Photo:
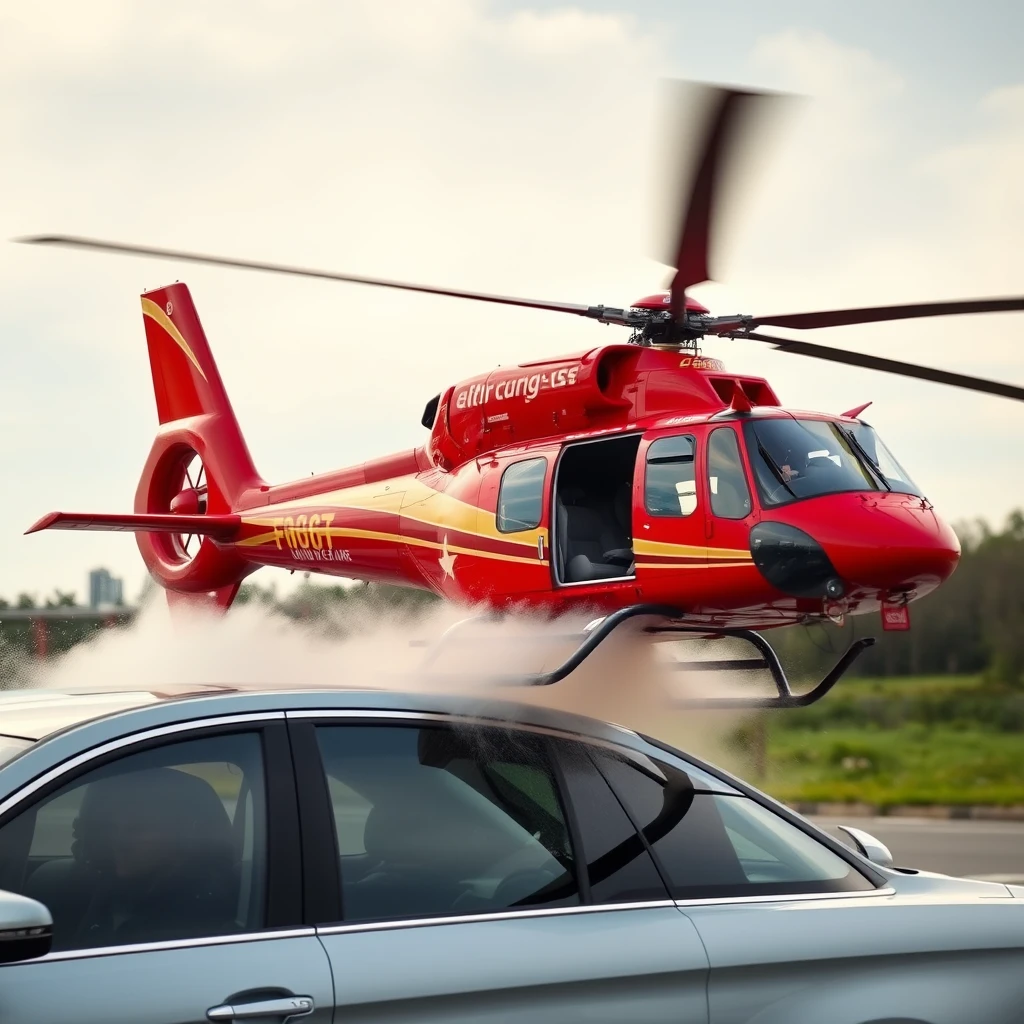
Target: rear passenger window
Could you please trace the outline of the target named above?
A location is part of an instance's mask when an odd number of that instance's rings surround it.
[[[874,884],[838,855],[784,819],[747,797],[697,791],[686,772],[662,762],[652,762],[658,775],[651,774],[617,756],[600,751],[593,756],[649,844],[675,899],[690,899],[871,890]]]
[[[543,503],[543,491],[547,468],[547,459],[535,458],[511,464],[503,473],[499,490],[497,517],[497,529],[502,532],[515,532],[537,528],[541,522]]]
[[[417,918],[576,905],[581,902],[568,826],[543,739],[509,729],[347,725],[317,727],[318,742],[328,779],[341,860],[342,907],[345,921]]]
[[[250,931],[263,927],[267,836],[261,739],[255,732],[181,741],[124,756],[82,775],[20,813],[0,828],[0,887],[40,901],[50,910],[54,921],[54,951],[198,938]]]

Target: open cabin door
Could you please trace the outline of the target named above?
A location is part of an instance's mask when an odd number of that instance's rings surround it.
[[[620,589],[635,590],[635,561],[633,549],[633,497],[636,459],[641,437],[637,434],[617,435],[565,444],[559,459],[554,482],[552,531],[553,566],[552,577],[556,588],[571,592],[574,598],[585,599],[591,589],[596,596]]]

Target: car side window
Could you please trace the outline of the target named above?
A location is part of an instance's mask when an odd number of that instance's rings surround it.
[[[837,854],[811,836],[748,797],[698,791],[685,771],[661,761],[652,761],[657,774],[644,771],[621,756],[598,751],[594,758],[651,848],[675,899],[686,899],[820,893],[872,890],[873,883]]]
[[[403,725],[345,725],[317,727],[318,743],[329,784],[340,857],[343,917],[347,922],[406,919],[576,905],[581,902],[567,820],[543,738],[513,730]]]
[[[252,931],[263,927],[266,880],[266,809],[261,739],[253,732],[185,740],[126,755],[74,778],[0,826],[0,887],[43,902],[54,919],[54,952],[149,942],[183,940]]]
[[[750,492],[743,465],[736,433],[729,427],[718,427],[709,435],[707,453],[707,472],[711,507],[714,515],[726,519],[744,519],[752,509]]]
[[[500,532],[515,532],[537,528],[541,523],[543,504],[543,491],[548,461],[544,458],[534,458],[517,462],[507,467],[503,473],[498,496],[497,527]]]
[[[586,748],[582,744],[554,741],[566,787],[566,796],[573,809],[579,833],[581,856],[585,863],[592,903],[599,904],[668,900],[669,894],[648,849],[608,784],[598,771]]]
[[[660,438],[652,442],[646,453],[645,506],[648,513],[655,516],[673,516],[678,517],[691,515],[697,508],[695,461],[696,444],[692,434]]]

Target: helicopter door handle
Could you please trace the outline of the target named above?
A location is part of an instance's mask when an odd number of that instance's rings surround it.
[[[544,558],[544,546],[545,548],[544,538],[543,534],[538,536],[537,544],[538,558],[542,561]]]

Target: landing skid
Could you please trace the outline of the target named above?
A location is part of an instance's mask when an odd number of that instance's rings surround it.
[[[748,629],[717,628],[688,624],[680,620],[686,615],[681,609],[665,605],[639,604],[623,608],[591,622],[579,633],[545,637],[549,640],[581,640],[571,655],[558,667],[548,672],[529,674],[486,675],[481,682],[510,686],[546,686],[558,683],[580,667],[609,636],[629,620],[637,618],[661,619],[663,624],[644,627],[644,632],[712,638],[726,637],[747,641],[759,652],[760,657],[672,662],[671,669],[681,672],[706,673],[769,670],[777,691],[777,695],[678,697],[674,702],[677,707],[712,709],[789,708],[805,707],[818,701],[830,691],[862,652],[876,642],[870,637],[855,640],[821,681],[808,692],[794,693],[776,653],[764,636]],[[468,642],[458,634],[467,626],[497,619],[496,615],[487,614],[463,620],[448,629],[427,653],[422,667],[427,670],[450,645]]]

